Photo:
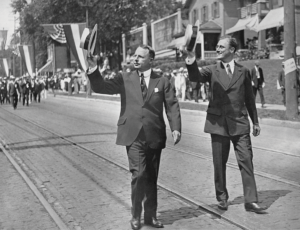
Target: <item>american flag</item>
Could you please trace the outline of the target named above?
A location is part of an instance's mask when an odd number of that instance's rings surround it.
[[[60,43],[66,43],[66,37],[64,32],[63,25],[61,24],[42,24],[43,27],[45,31],[49,34],[52,39]]]
[[[13,50],[12,53],[18,56],[19,58],[20,56],[20,52],[18,47],[19,45],[20,44],[16,45],[15,45]]]

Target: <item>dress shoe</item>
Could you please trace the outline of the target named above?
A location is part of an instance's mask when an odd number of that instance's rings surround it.
[[[250,212],[254,212],[258,214],[262,214],[266,212],[263,211],[267,208],[260,207],[257,203],[245,203],[245,210]]]
[[[218,208],[222,210],[228,210],[228,204],[227,200],[221,200],[218,204]]]
[[[151,226],[155,228],[162,228],[164,227],[162,223],[161,222],[156,219],[158,218],[152,217],[150,218],[145,218],[144,220],[144,224],[147,225]]]
[[[130,221],[131,226],[133,230],[137,230],[141,228],[141,226],[140,219],[138,218],[132,218]]]

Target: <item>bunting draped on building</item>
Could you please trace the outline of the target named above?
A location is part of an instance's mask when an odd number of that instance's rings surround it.
[[[87,69],[87,65],[86,58],[87,52],[84,50],[80,48],[80,39],[84,29],[86,27],[86,23],[80,23],[76,24],[63,24],[64,31],[66,36],[67,43],[69,46],[76,60],[79,64],[82,70],[86,71]]]
[[[5,48],[7,37],[7,30],[0,30],[0,50],[5,50]]]
[[[66,38],[65,33],[63,28],[63,24],[42,24],[41,27],[42,25],[44,29],[49,35],[52,39],[60,43],[66,43]]]
[[[8,60],[7,58],[3,58],[1,59],[0,60],[0,65],[1,69],[3,69],[6,76],[7,77],[9,77],[9,65]]]
[[[25,64],[28,73],[32,78],[35,71],[33,65],[33,48],[32,46],[24,45],[19,45],[19,51],[22,59]]]

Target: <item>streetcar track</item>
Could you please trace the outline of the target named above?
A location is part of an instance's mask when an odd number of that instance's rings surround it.
[[[290,156],[293,157],[300,158],[300,155],[297,155],[293,153],[285,152],[281,150],[279,150],[257,146],[252,145],[252,149],[256,149],[267,152],[273,153]],[[182,131],[184,132],[181,133],[187,135],[201,138],[207,140],[205,141],[209,141],[212,139],[208,136],[206,136],[199,134],[191,133]],[[57,112],[54,113],[54,112],[47,109],[38,107],[39,110],[42,110],[50,112],[54,114],[58,114],[64,116],[65,116],[65,114]],[[98,123],[107,127],[113,127],[113,126],[105,124],[106,123]],[[68,116],[68,118],[72,117],[73,119],[80,120],[80,119],[74,116]],[[166,130],[170,131],[169,127],[168,129],[167,127]],[[10,112],[5,109],[6,112],[12,113]],[[87,121],[89,123],[93,123],[88,121]]]
[[[115,162],[107,157],[102,156],[98,154],[94,151],[87,148],[76,142],[71,139],[72,135],[68,135],[64,136],[57,133],[48,129],[37,123],[28,119],[15,114],[5,109],[3,109],[7,112],[49,133],[69,143],[75,147],[83,150],[103,159],[111,164],[116,166],[125,171],[128,172],[128,168],[122,164]],[[168,188],[162,184],[158,184],[158,187],[163,190],[170,193],[174,196],[180,199],[186,203],[197,206],[204,211],[211,214],[232,224],[242,229],[248,229],[248,228],[239,223],[235,222],[219,213],[213,208],[206,204],[196,201],[173,189]],[[300,189],[300,184],[296,182],[292,181],[267,173],[260,171],[255,171],[255,174],[268,179],[277,181],[294,186]],[[178,152],[190,155],[191,156],[212,161],[212,157],[209,157],[203,154],[196,153],[191,151],[188,151],[181,149],[167,146],[168,149]],[[228,162],[227,166],[239,170],[238,166]],[[204,138],[208,140],[210,138],[195,134],[185,133],[193,136],[198,136]],[[28,132],[29,131],[24,129],[24,128],[6,120],[7,119],[3,119],[15,126],[19,127]],[[106,126],[111,127],[110,125],[105,124]]]
[[[86,150],[86,151],[90,151],[97,155],[99,154],[95,153],[91,150],[89,150],[85,147],[73,141],[68,138],[70,135],[63,136],[56,133],[42,126],[37,123],[5,110],[7,112],[14,115],[19,118],[36,126],[56,136],[61,139],[68,141],[71,144],[79,147]],[[298,182],[282,178],[282,177],[278,176],[258,170],[255,170],[254,173],[256,175],[269,179],[291,185],[300,189],[300,183]],[[177,147],[178,148],[171,147],[167,145],[166,148],[171,150],[186,154],[192,156],[196,158],[204,159],[209,161],[213,161],[212,157],[205,154],[197,153],[192,151],[188,151]],[[228,160],[227,165],[227,166],[234,169],[239,171],[239,167],[234,163],[229,162]],[[205,137],[207,140],[211,138],[195,134],[192,136],[196,136]],[[108,127],[113,127],[110,125],[100,123],[102,124],[100,125],[104,125]],[[111,163],[115,163],[110,160],[107,160]],[[16,125],[14,124],[10,122],[12,125]],[[8,122],[6,119],[3,119]]]
[[[192,199],[177,191],[174,191],[174,189],[169,188],[159,183],[158,182],[158,187],[162,190],[171,194],[186,203],[193,206],[198,207],[203,211],[227,222],[241,229],[247,230],[250,229],[241,224],[234,221],[227,217],[223,216],[213,208],[206,204]],[[102,156],[98,154],[94,151],[87,148],[73,141],[68,138],[46,128],[40,125],[33,121],[27,119],[6,110],[5,111],[12,114],[20,119],[21,119],[45,131],[50,133],[58,138],[59,138],[69,143],[75,147],[84,150],[89,153],[102,159],[119,168],[124,171],[128,172],[128,168],[127,167],[112,160],[106,157]],[[20,126],[8,121],[5,118],[4,120],[15,126],[20,127]],[[21,128],[25,131],[29,131],[23,128]],[[4,146],[5,149],[9,146]]]

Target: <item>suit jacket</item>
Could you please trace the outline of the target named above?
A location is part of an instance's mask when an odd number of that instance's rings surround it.
[[[19,84],[16,82],[12,82],[9,84],[9,88],[8,92],[10,96],[18,95],[19,91]]]
[[[278,81],[280,86],[284,86],[282,87],[285,88],[285,74],[284,70],[281,70],[278,76]]]
[[[254,86],[252,87],[258,88],[260,85],[261,87],[264,82],[264,78],[262,69],[260,66],[258,69],[260,77],[261,78],[258,78],[256,69],[254,66],[251,71],[251,73],[252,81],[254,82]]]
[[[258,119],[254,96],[251,81],[250,71],[246,68],[235,62],[234,72],[231,80],[230,81],[222,62],[217,62],[216,64],[203,68],[202,68],[200,72],[195,61],[192,65],[187,65],[189,76],[191,81],[209,82],[211,87],[211,99],[208,106],[204,132],[226,136],[242,135],[243,134],[250,133],[250,124],[248,118],[248,112],[253,123],[258,125]],[[228,84],[226,83],[226,79],[228,79]]]
[[[163,108],[165,107],[166,114],[172,131],[176,130],[181,132],[181,118],[178,100],[175,95],[174,89],[167,78],[159,76],[152,71],[150,78],[147,95],[145,102],[143,101],[140,83],[140,78],[136,70],[129,73],[120,73],[113,79],[105,80],[104,81],[98,69],[89,75],[92,90],[97,93],[108,94],[120,94],[121,100],[121,110],[119,119],[117,124],[118,126],[117,139],[116,144],[120,145],[129,146],[134,142],[143,127],[146,138],[146,140],[150,147],[154,149],[161,149],[165,147],[166,139],[166,127],[163,116]]]

